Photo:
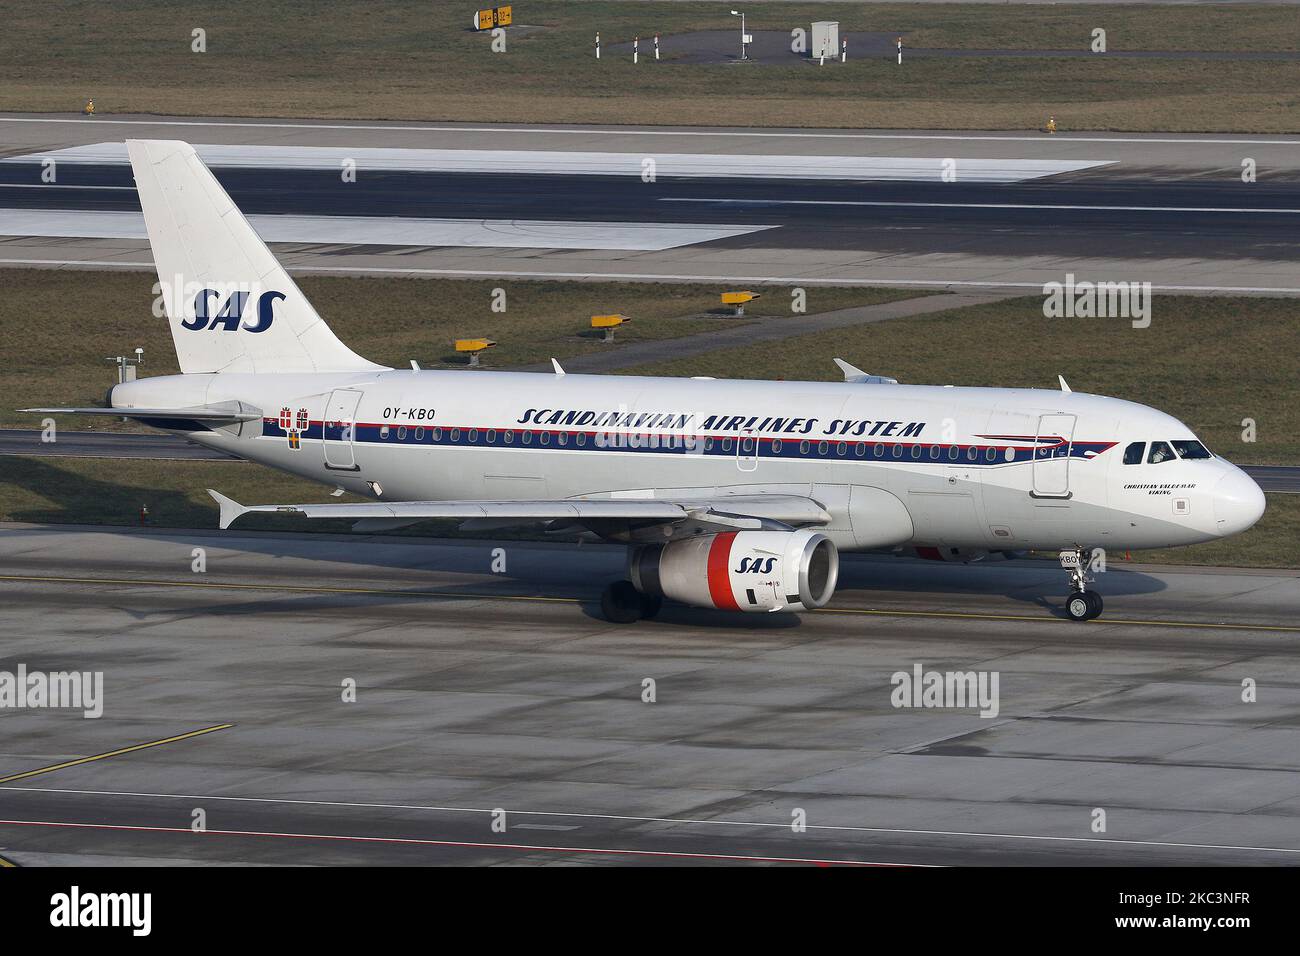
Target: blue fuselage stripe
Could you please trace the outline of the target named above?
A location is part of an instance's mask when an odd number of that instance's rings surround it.
[[[349,427],[353,427],[352,443],[408,446],[489,448],[511,450],[542,450],[587,453],[614,451],[629,453],[674,454],[713,457],[881,461],[949,464],[971,466],[994,466],[1054,458],[1092,459],[1115,445],[1108,441],[1072,442],[1032,447],[987,443],[981,444],[877,441],[870,442],[816,439],[623,433],[535,429],[358,424],[310,422],[298,435],[305,440],[346,441]],[[263,422],[263,436],[286,438],[290,432],[270,417]],[[752,443],[738,449],[737,442]]]

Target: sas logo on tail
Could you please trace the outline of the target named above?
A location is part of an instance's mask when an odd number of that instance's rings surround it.
[[[232,292],[222,303],[220,291],[213,289],[202,289],[194,298],[194,317],[180,322],[183,328],[193,331],[206,329],[233,332],[240,329],[252,333],[260,333],[269,329],[274,319],[274,302],[288,298],[285,294],[277,291],[267,291],[258,296],[255,315],[244,320],[244,313],[251,294],[245,291]],[[221,306],[215,314],[211,311],[215,302]]]
[[[756,558],[745,557],[741,561],[739,567],[736,568],[734,573],[742,573],[765,574],[770,573],[776,561],[776,557]]]

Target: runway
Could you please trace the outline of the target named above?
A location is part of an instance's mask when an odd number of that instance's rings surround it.
[[[16,863],[473,863],[526,865],[720,862],[906,864],[1290,864],[1300,859],[1300,769],[1294,735],[1300,707],[1300,577],[1293,573],[1115,566],[1101,578],[1107,617],[1082,626],[1059,618],[1064,574],[1046,561],[952,566],[879,558],[847,558],[840,593],[828,610],[802,616],[733,617],[679,608],[625,629],[600,620],[591,604],[599,583],[619,574],[622,549],[530,543],[13,526],[0,527],[1,669],[103,671],[104,717],[91,721],[70,710],[0,710],[0,854]],[[966,709],[894,708],[890,676],[914,667],[995,671],[1001,676],[997,717]],[[1258,682],[1258,703],[1241,702],[1243,679]],[[205,549],[206,571],[191,571],[195,548]],[[1106,810],[1105,832],[1094,831],[1095,809]],[[354,680],[355,704],[341,699]]]
[[[220,165],[215,172],[245,213],[257,218],[291,272],[740,283],[897,285],[972,291],[1036,291],[1071,272],[1081,279],[1149,281],[1157,291],[1287,295],[1299,294],[1300,140],[1288,137],[1041,135],[1005,133],[648,129],[277,122],[123,117],[88,120],[0,116],[8,161],[0,165],[0,235],[0,265],[150,269],[128,168],[112,162],[126,136],[186,137]],[[57,182],[42,182],[42,157],[57,162]],[[355,182],[340,176],[339,164],[354,154]],[[1242,182],[1244,160],[1254,163],[1257,181]]]

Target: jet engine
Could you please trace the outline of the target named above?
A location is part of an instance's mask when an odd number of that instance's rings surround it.
[[[659,545],[637,547],[630,554],[629,576],[635,589],[653,604],[665,597],[693,606],[752,612],[797,611],[821,607],[831,599],[838,581],[838,549],[825,534],[810,530],[790,531],[740,531],[694,536]]]

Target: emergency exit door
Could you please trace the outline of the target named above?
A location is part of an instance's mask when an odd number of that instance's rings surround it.
[[[1039,417],[1033,464],[1033,493],[1034,497],[1067,498],[1071,495],[1069,474],[1073,434],[1077,416],[1065,414],[1044,414]]]
[[[350,389],[338,389],[331,393],[327,402],[322,431],[322,442],[326,467],[330,469],[356,471],[360,470],[356,461],[354,448],[357,409],[362,396],[362,391]]]
[[[743,472],[752,472],[756,470],[758,462],[759,442],[758,436],[751,429],[743,429],[737,434],[736,457],[737,468]]]

